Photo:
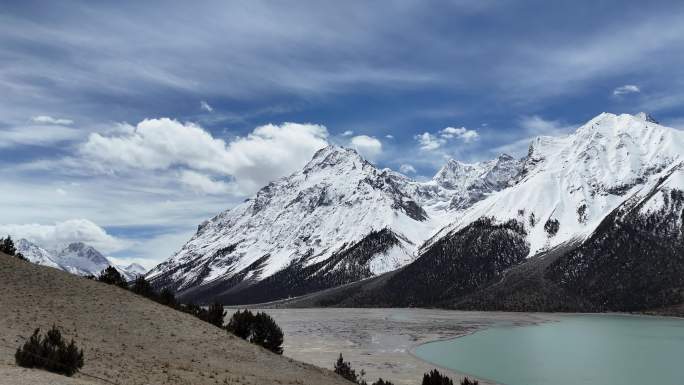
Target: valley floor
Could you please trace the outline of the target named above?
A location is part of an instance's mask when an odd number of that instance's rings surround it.
[[[379,376],[396,384],[414,385],[420,382],[424,373],[436,367],[415,357],[411,352],[412,348],[427,342],[458,337],[495,325],[525,325],[556,320],[563,316],[544,313],[475,312],[428,309],[399,309],[393,308],[373,309],[312,308],[308,309],[265,309],[283,329],[285,336],[285,356],[324,368],[331,368],[341,352],[357,372],[364,370],[368,381],[375,381]],[[455,380],[461,378],[460,374],[441,368]]]

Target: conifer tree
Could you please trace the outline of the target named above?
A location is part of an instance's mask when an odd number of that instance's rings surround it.
[[[453,385],[453,381],[448,377],[440,373],[437,369],[434,369],[428,373],[425,373],[423,378],[422,385]]]
[[[223,326],[225,314],[224,308],[223,304],[215,303],[209,307],[204,320],[218,327],[222,328]]]
[[[161,291],[159,295],[159,299],[158,302],[164,305],[174,308],[178,306],[174,293],[168,288],[164,287]]]
[[[155,297],[155,293],[150,283],[146,279],[144,275],[138,275],[135,279],[131,287],[131,291],[132,291],[136,294],[149,298]]]
[[[128,284],[124,277],[120,274],[118,270],[112,266],[109,266],[101,272],[97,279],[98,281],[109,284],[118,286],[124,288],[128,288]]]
[[[83,351],[78,349],[73,339],[67,345],[59,330],[54,326],[42,338],[39,333],[41,329],[36,329],[27,342],[16,351],[15,358],[17,365],[30,368],[41,368],[52,372],[64,374],[70,376],[77,372],[84,364]]]
[[[257,344],[277,354],[282,354],[283,350],[282,346],[284,337],[281,328],[276,323],[274,319],[266,313],[260,312],[254,317],[253,330],[250,342]]]

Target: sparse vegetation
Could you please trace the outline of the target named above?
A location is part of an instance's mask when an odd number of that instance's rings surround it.
[[[103,270],[97,278],[98,281],[108,284],[118,286],[122,288],[128,288],[128,284],[125,278],[121,275],[117,269],[112,266],[108,266],[107,268]]]
[[[560,226],[560,224],[558,220],[553,218],[549,218],[545,223],[544,225],[544,229],[548,235],[550,237],[554,236],[558,233]]]
[[[584,204],[580,205],[577,209],[578,221],[580,223],[585,223],[587,219],[587,215],[586,211],[587,209],[587,205],[583,203]]]
[[[440,373],[437,369],[434,369],[428,373],[425,373],[423,377],[422,385],[453,385],[453,381],[448,377]]]
[[[343,357],[341,353],[334,365],[334,372],[349,381],[354,383],[361,384],[365,384],[365,381],[363,381],[364,371],[359,374],[352,368],[350,362],[346,362]]]
[[[277,354],[282,354],[283,350],[282,346],[284,336],[282,330],[273,319],[272,317],[265,313],[261,312],[254,314],[248,310],[234,312],[226,328],[227,331],[232,333],[239,337],[261,346]]]
[[[223,304],[215,303],[209,307],[203,320],[216,326],[222,328],[223,326],[225,314],[224,308]]]
[[[77,347],[73,338],[68,345],[63,338],[59,329],[54,326],[43,336],[40,335],[40,329],[36,329],[30,338],[22,347],[18,348],[15,354],[15,362],[20,366],[30,368],[38,368],[71,376],[84,366],[83,351]]]
[[[18,252],[11,237],[9,235],[5,238],[0,238],[0,251],[11,256],[17,257],[17,258],[25,261],[27,260],[22,253]]]

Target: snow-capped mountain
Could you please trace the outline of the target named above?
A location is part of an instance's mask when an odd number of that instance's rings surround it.
[[[559,311],[582,312],[664,310],[684,303],[684,156],[684,132],[662,126],[647,115],[616,115],[603,113],[570,135],[558,138],[541,137],[533,141],[523,168],[510,187],[494,194],[459,213],[457,221],[447,226],[422,246],[415,261],[403,268],[379,277],[295,300],[306,306],[434,306],[476,310],[523,311]]]
[[[441,230],[435,239],[460,229],[479,218],[491,217],[501,222],[513,219],[525,224],[530,245],[529,256],[533,255],[575,238],[586,238],[604,218],[627,199],[647,190],[649,183],[659,178],[681,162],[684,149],[684,132],[662,126],[645,113],[635,115],[602,113],[577,129],[573,134],[561,137],[538,137],[531,144],[521,171],[512,186],[475,204],[460,215],[458,220]]]
[[[561,245],[588,239],[605,218],[628,201],[643,199],[651,193],[650,187],[681,165],[684,137],[681,131],[662,126],[646,114],[618,115],[602,113],[569,135],[561,137],[539,137],[532,141],[527,157],[518,160],[504,154],[490,161],[470,164],[449,160],[430,181],[418,182],[389,169],[379,170],[351,150],[331,146],[319,151],[302,170],[272,183],[260,190],[256,196],[200,225],[197,234],[175,255],[149,272],[148,276],[158,286],[168,286],[190,299],[217,299],[231,303],[257,302],[297,295],[367,278],[405,266],[427,253],[435,260],[445,261],[441,254],[461,243],[464,236],[472,237],[480,229],[492,234],[515,233],[507,242],[514,242],[516,254],[494,263],[490,273],[497,274],[523,260]],[[428,276],[440,276],[440,272],[430,272],[430,263],[421,262],[420,271]]]
[[[96,276],[109,266],[113,266],[128,280],[133,280],[137,275],[146,274],[146,269],[138,264],[134,263],[124,267],[118,266],[112,263],[95,248],[81,242],[77,242],[69,244],[60,251],[50,251],[25,239],[19,239],[16,244],[16,248],[20,252],[31,262],[41,265],[55,268],[66,271],[73,274],[86,276],[91,275]]]
[[[245,301],[249,296],[244,291],[252,293],[251,300],[268,300],[274,295],[289,296],[353,281],[396,269],[411,262],[418,247],[448,220],[450,207],[463,207],[506,185],[521,164],[505,154],[495,160],[471,165],[451,161],[432,181],[420,183],[388,169],[380,170],[360,157],[354,150],[330,146],[317,152],[309,163],[300,171],[271,183],[259,191],[256,196],[200,225],[197,234],[175,255],[149,272],[148,276],[157,286],[170,286],[192,298],[238,296]],[[462,202],[456,206],[452,201]]]
[[[56,255],[57,260],[62,269],[73,274],[82,275],[97,275],[103,270],[112,264],[107,258],[94,248],[81,242],[75,242],[70,244]]]
[[[131,264],[126,266],[115,265],[115,267],[124,277],[128,281],[134,280],[137,276],[141,275],[145,275],[147,271],[144,267],[136,263]]]
[[[451,159],[442,167],[430,181],[424,182],[417,182],[405,179],[405,191],[412,196],[429,212],[436,212],[448,210],[462,210],[483,199],[492,193],[499,191],[508,186],[521,171],[523,162],[506,154],[500,154],[497,158],[488,161],[473,163],[466,163]]]
[[[22,238],[17,241],[15,246],[18,252],[22,253],[30,262],[41,265],[55,268],[62,269],[58,262],[55,259],[55,254],[27,240]]]

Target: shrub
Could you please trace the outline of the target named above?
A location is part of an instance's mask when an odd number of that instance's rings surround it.
[[[283,350],[282,346],[284,337],[282,330],[273,319],[268,314],[261,312],[254,314],[248,310],[234,312],[226,328],[230,332],[239,337],[261,346],[277,354],[282,354]]]
[[[461,380],[460,385],[479,385],[479,381],[475,380],[471,380],[467,377],[466,377]]]
[[[111,266],[109,266],[101,272],[97,279],[100,282],[104,283],[118,286],[124,288],[128,288],[128,284],[124,277],[121,275],[117,269]]]
[[[434,369],[428,373],[425,373],[423,378],[422,385],[453,385],[453,381],[448,377],[438,372],[440,371]]]
[[[18,348],[15,354],[15,362],[20,366],[30,368],[41,368],[53,372],[63,374],[70,376],[77,372],[84,365],[83,351],[78,349],[73,339],[67,345],[59,330],[54,326],[43,336],[40,335],[40,329],[36,329],[30,338],[22,347]]]
[[[379,378],[378,381],[375,382],[371,385],[394,385],[393,383],[389,381],[385,381],[381,378]]]
[[[341,353],[340,353],[339,357],[336,362],[334,366],[334,372],[349,381],[356,383],[361,383],[364,372],[362,371],[360,376],[356,374],[355,370],[351,366],[350,362],[345,362]]]

